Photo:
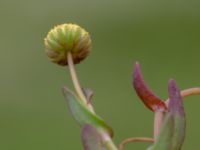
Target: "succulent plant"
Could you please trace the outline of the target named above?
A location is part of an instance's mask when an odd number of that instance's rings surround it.
[[[186,123],[185,112],[183,102],[183,98],[191,95],[200,94],[200,87],[193,88],[180,91],[174,79],[169,80],[168,87],[169,98],[165,101],[155,95],[145,82],[141,73],[140,66],[138,62],[135,65],[133,75],[133,86],[137,94],[147,108],[153,112],[155,116],[154,123],[154,134],[153,138],[145,137],[138,137],[128,138],[122,141],[117,148],[113,141],[113,129],[98,115],[97,115],[91,102],[93,93],[92,90],[81,87],[80,83],[77,76],[75,68],[75,64],[77,64],[87,57],[91,48],[91,39],[89,33],[79,26],[75,24],[63,24],[55,27],[48,33],[45,39],[45,52],[52,62],[64,66],[68,66],[71,77],[75,89],[75,93],[66,86],[63,89],[63,93],[72,115],[81,127],[81,137],[84,150],[124,150],[126,144],[137,141],[142,142],[150,142],[153,144],[146,150],[181,150],[185,137],[186,129],[185,127]]]

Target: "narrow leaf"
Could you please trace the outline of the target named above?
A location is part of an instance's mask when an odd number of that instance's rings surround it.
[[[102,150],[102,144],[101,139],[96,129],[90,125],[84,125],[82,128],[81,133],[81,137],[84,148],[84,150]]]
[[[136,62],[134,71],[133,76],[133,85],[135,89],[137,94],[141,99],[145,105],[147,107],[154,112],[157,111],[166,111],[167,109],[167,108],[164,102],[151,91],[146,84],[143,78],[142,74],[140,70],[140,66],[138,62],[137,64]]]
[[[171,140],[173,136],[173,115],[172,117],[171,113],[167,113],[167,115],[166,115],[163,123],[161,129],[161,131],[156,141],[153,146],[148,149],[149,150],[171,150],[170,147],[171,149],[172,142]]]
[[[169,93],[169,104],[168,108],[170,113],[172,113],[174,121],[174,131],[172,141],[172,145],[171,150],[180,150],[184,141],[185,135],[185,130],[186,124],[185,115],[182,98],[180,92],[180,91],[177,86],[175,81],[170,79],[168,87]]]
[[[93,126],[94,127],[98,129],[102,129],[109,133],[111,137],[113,136],[113,132],[111,128],[98,116],[89,110],[85,104],[80,101],[78,97],[71,91],[66,87],[64,87],[63,90],[63,92],[69,106],[70,112],[71,110],[72,115],[75,119],[80,125],[84,125],[88,124]]]
[[[180,91],[177,86],[174,80],[170,80],[168,86],[169,95],[169,99],[168,112],[167,112],[162,125],[160,134],[154,145],[150,148],[148,149],[151,150],[180,150],[184,141],[185,135],[185,116],[183,104],[182,99],[180,93]]]

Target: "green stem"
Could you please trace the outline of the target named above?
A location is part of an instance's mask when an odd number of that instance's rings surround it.
[[[77,75],[73,61],[72,54],[69,52],[67,55],[67,57],[68,65],[72,81],[77,94],[82,102],[85,104],[86,104],[87,108],[92,112],[95,113],[93,107],[91,105],[87,105],[87,100],[83,92],[79,81]],[[108,134],[107,132],[106,134],[106,132],[102,130],[100,133],[102,140],[107,150],[118,150],[116,146],[114,144],[112,140]]]
[[[160,111],[156,111],[154,117],[154,138],[156,141],[159,134],[160,134],[160,130],[162,125],[163,120],[164,112]]]
[[[80,83],[78,79],[77,75],[73,61],[72,54],[70,52],[67,54],[67,58],[69,69],[71,76],[72,81],[75,89],[77,93],[77,94],[82,101],[83,101],[86,105],[87,101],[85,97],[81,88]]]
[[[101,131],[100,134],[101,137],[104,145],[106,149],[107,150],[118,150],[118,149],[113,142],[109,134],[104,131]]]
[[[107,150],[118,150],[114,143],[111,141],[113,140],[110,141],[105,143],[105,148],[106,146]]]
[[[74,62],[73,61],[72,54],[69,52],[67,55],[67,57],[68,65],[72,81],[77,94],[80,99],[87,107],[91,112],[95,114],[95,112],[92,106],[93,105],[88,105],[88,102],[83,92],[79,81],[77,75],[75,68]]]

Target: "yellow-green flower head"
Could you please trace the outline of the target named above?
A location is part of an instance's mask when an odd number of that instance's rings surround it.
[[[63,24],[55,27],[51,30],[50,31],[45,39],[45,51],[48,56],[51,60],[53,62],[63,66],[68,65],[67,58],[67,54],[70,52],[73,58],[73,62],[76,64],[87,57],[90,51],[91,47],[91,39],[89,33],[79,26],[75,24]]]

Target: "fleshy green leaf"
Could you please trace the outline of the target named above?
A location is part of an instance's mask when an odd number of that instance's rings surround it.
[[[101,139],[96,129],[90,125],[86,125],[82,127],[81,133],[81,137],[84,148],[84,150],[102,150],[102,144]]]
[[[169,113],[168,112],[165,118],[162,126],[161,131],[154,145],[150,148],[147,150],[172,150],[170,149],[172,144],[171,140],[173,136],[173,118],[171,114]]]
[[[172,145],[171,150],[180,150],[184,141],[185,135],[185,130],[186,124],[185,115],[182,98],[180,92],[180,91],[177,86],[174,80],[170,80],[169,83],[169,88],[168,86],[169,94],[169,100],[170,98],[168,109],[169,107],[169,112],[172,113],[174,122],[174,131],[172,141]]]
[[[98,116],[94,113],[89,110],[86,105],[81,101],[79,99],[75,94],[66,87],[64,87],[63,90],[63,92],[69,106],[71,112],[76,121],[81,125],[85,125],[87,124],[91,125],[97,129],[105,130],[106,132],[110,134],[111,137],[113,137],[113,132],[111,128]]]
[[[184,141],[185,133],[185,116],[183,104],[182,99],[180,93],[180,91],[177,86],[174,80],[170,80],[169,83],[168,87],[169,95],[169,102],[168,111],[166,114],[161,130],[160,134],[154,145],[150,148],[147,150],[180,150]]]

